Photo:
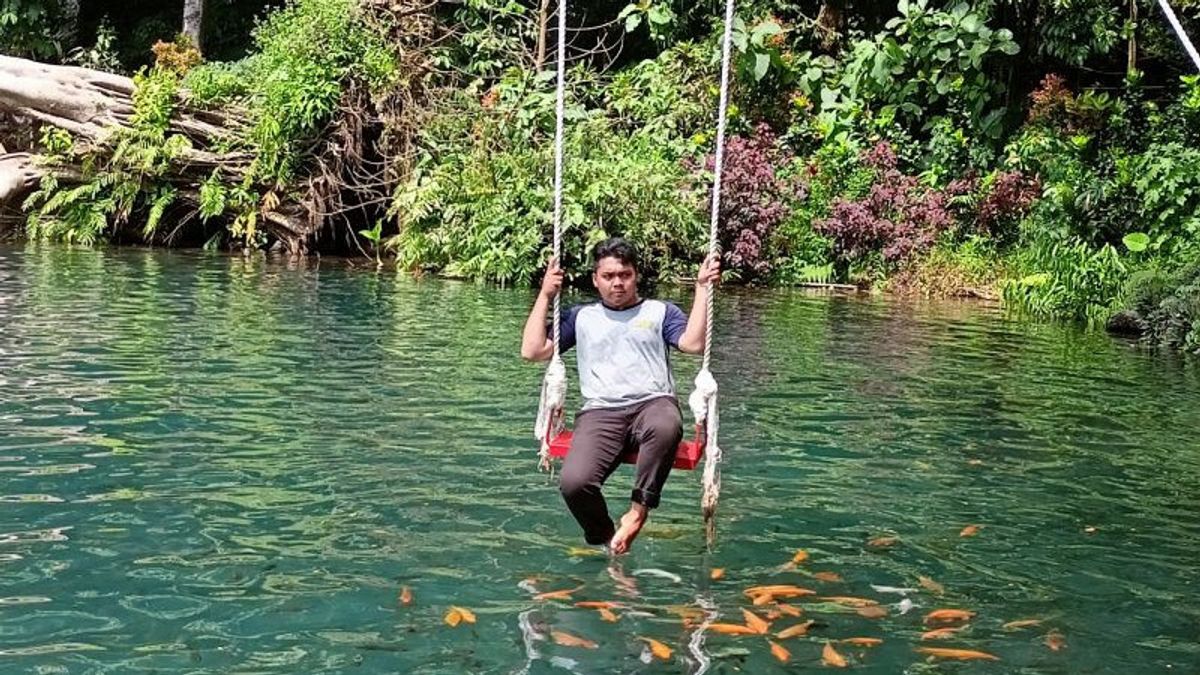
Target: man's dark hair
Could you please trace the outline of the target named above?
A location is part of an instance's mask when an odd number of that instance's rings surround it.
[[[592,251],[593,269],[597,268],[602,258],[615,258],[625,264],[634,267],[636,271],[639,267],[639,258],[637,250],[628,240],[620,237],[613,237],[600,242],[594,246]]]

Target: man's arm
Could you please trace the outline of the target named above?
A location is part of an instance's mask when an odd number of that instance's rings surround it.
[[[521,357],[527,360],[540,362],[549,360],[553,354],[553,342],[547,335],[546,324],[549,307],[555,295],[560,292],[563,279],[563,273],[556,260],[551,259],[546,274],[534,305],[531,310],[523,331],[521,351]]]
[[[709,256],[701,266],[696,281],[695,294],[685,330],[678,340],[678,349],[682,352],[692,354],[699,354],[703,352],[706,335],[707,311],[707,304],[710,284],[718,282],[720,275],[720,267],[719,256]]]

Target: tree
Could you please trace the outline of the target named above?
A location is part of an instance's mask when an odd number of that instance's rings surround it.
[[[203,51],[201,38],[205,5],[205,0],[184,0],[183,22],[182,33],[188,37],[196,48]]]

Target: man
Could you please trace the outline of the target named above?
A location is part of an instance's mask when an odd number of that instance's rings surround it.
[[[593,250],[594,267],[592,280],[601,297],[598,302],[577,306],[563,313],[560,328],[560,353],[577,346],[578,376],[584,404],[575,419],[572,448],[561,469],[560,490],[569,509],[579,523],[589,544],[608,544],[612,553],[625,554],[645,523],[649,510],[657,506],[682,436],[682,422],[666,347],[673,346],[684,353],[701,354],[705,343],[708,283],[719,279],[719,263],[715,257],[705,261],[698,273],[691,313],[686,317],[675,304],[638,297],[638,257],[635,248],[621,237],[602,241]],[[562,287],[563,273],[556,260],[552,260],[523,331],[521,357],[535,361],[550,360],[554,348],[547,329],[547,310]],[[632,449],[639,452],[630,507],[617,526],[610,517],[600,488],[621,462],[621,456]]]

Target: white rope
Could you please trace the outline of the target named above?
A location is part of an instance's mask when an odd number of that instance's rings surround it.
[[[1166,0],[1157,0],[1168,21],[1171,25],[1197,69],[1200,70],[1200,54],[1187,35],[1174,11]]]
[[[714,307],[714,285],[710,280],[706,287],[706,328],[702,367],[696,378],[696,387],[689,402],[698,424],[703,423],[706,432],[705,463],[702,481],[703,486],[701,503],[708,544],[712,545],[715,540],[715,514],[720,492],[721,483],[720,464],[723,456],[718,443],[719,424],[718,407],[718,388],[710,370]],[[718,233],[729,89],[732,32],[735,0],[726,0],[721,65],[721,74],[713,184],[710,219],[709,258],[720,254]]]
[[[539,466],[544,470],[550,470],[550,441],[563,430],[566,389],[566,370],[560,354],[561,290],[555,294],[553,302],[552,337],[552,356],[544,378],[539,410],[534,430],[535,437],[540,441]],[[553,241],[553,259],[561,266],[564,127],[565,93],[565,45],[567,0],[561,0],[558,11],[556,107],[556,120],[554,150]]]

